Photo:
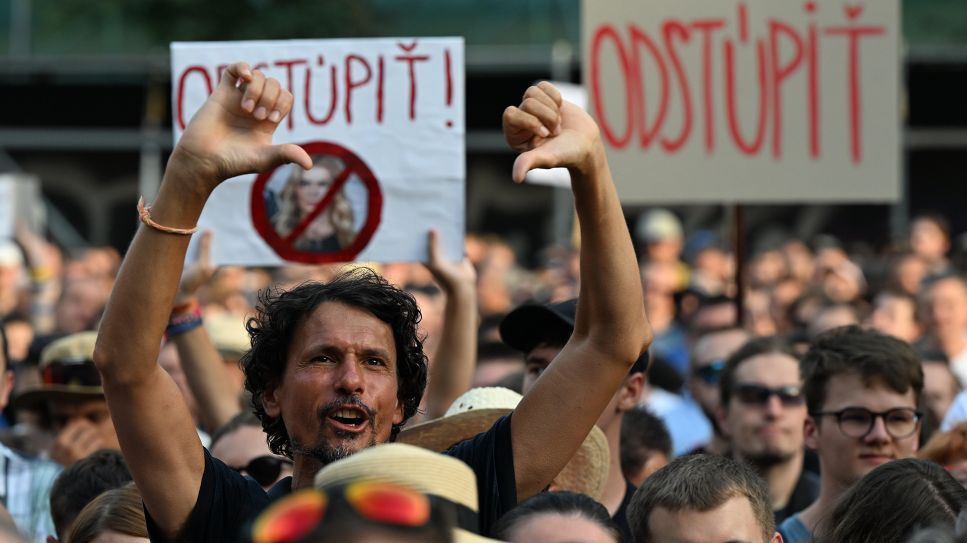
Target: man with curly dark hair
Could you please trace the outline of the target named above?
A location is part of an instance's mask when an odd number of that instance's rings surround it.
[[[188,236],[212,190],[225,179],[291,162],[310,169],[311,157],[296,144],[272,145],[272,134],[293,105],[293,96],[274,80],[242,63],[226,67],[222,80],[188,126],[172,154],[154,207],[141,211],[142,222],[121,269],[101,325],[95,357],[123,451],[142,496],[152,541],[235,541],[239,529],[271,501],[293,490],[310,486],[317,472],[330,462],[373,445],[388,442],[415,411],[426,385],[426,359],[415,328],[420,316],[413,299],[370,272],[354,271],[325,284],[310,284],[263,298],[258,316],[248,324],[253,350],[243,359],[247,384],[273,450],[293,458],[293,476],[279,482],[268,492],[215,459],[199,443],[190,414],[176,386],[155,362],[166,325],[184,329],[185,320],[168,323],[188,242]],[[486,534],[505,511],[547,487],[578,449],[651,338],[634,251],[596,126],[588,114],[564,100],[553,86],[545,83],[529,88],[520,106],[505,109],[502,126],[509,145],[519,152],[512,175],[518,183],[531,168],[568,167],[582,236],[581,267],[594,270],[582,279],[572,334],[564,347],[512,414],[498,420],[489,430],[445,452],[467,463],[477,475],[479,531]]]
[[[405,421],[415,414],[427,383],[427,360],[417,329],[420,313],[414,299],[407,293],[394,287],[368,268],[359,268],[339,275],[327,283],[306,283],[287,291],[277,293],[265,292],[261,298],[256,315],[247,324],[253,347],[240,361],[246,376],[245,386],[252,396],[252,405],[266,432],[271,450],[277,454],[291,457],[294,453],[311,455],[326,464],[351,454],[355,449],[347,443],[339,444],[324,442],[310,444],[298,441],[298,436],[292,436],[280,416],[270,413],[276,392],[273,387],[282,381],[295,331],[314,315],[338,307],[338,318],[343,319],[359,310],[367,312],[390,327],[396,354],[397,401],[402,405],[402,420],[390,422],[391,435],[394,439]],[[383,424],[376,409],[353,394],[345,394],[329,400],[322,408],[321,415],[342,426],[349,426],[335,433],[346,441],[369,446],[377,444],[378,427]],[[373,366],[380,365],[381,361],[375,356],[368,363]],[[365,432],[354,431],[366,424]],[[371,353],[386,356],[390,353]]]

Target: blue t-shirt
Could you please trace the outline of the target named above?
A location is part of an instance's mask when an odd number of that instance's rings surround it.
[[[180,542],[233,542],[242,540],[243,530],[269,504],[291,492],[291,476],[281,480],[267,493],[253,479],[241,475],[210,455],[206,448],[204,473],[195,505],[179,535],[172,540]],[[502,515],[517,505],[516,486],[511,438],[511,415],[497,420],[489,430],[457,445],[443,454],[463,460],[475,472],[478,490],[479,518],[482,535],[489,535]],[[166,541],[146,509],[145,515],[151,542]]]
[[[783,539],[783,543],[806,543],[812,539],[812,533],[801,521],[798,514],[786,518],[779,526],[778,530]]]

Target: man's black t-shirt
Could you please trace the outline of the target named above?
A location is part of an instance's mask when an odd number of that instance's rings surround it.
[[[813,503],[819,497],[820,481],[818,476],[804,468],[785,507],[774,512],[776,523],[777,526],[787,518],[801,511]]]
[[[627,509],[637,488],[632,484],[626,480],[626,489],[624,497],[619,507],[612,517],[612,521],[614,522],[622,536],[622,540],[628,542],[634,541],[628,521],[627,516]]]
[[[291,477],[280,481],[267,493],[252,479],[241,475],[213,457],[205,449],[205,468],[197,500],[181,533],[173,541],[186,542],[233,542],[241,540],[242,530],[271,502],[288,494],[291,490]],[[511,415],[499,419],[489,430],[448,450],[444,454],[460,459],[474,470],[477,481],[481,534],[488,535],[502,515],[517,505],[516,488],[511,437]],[[146,520],[151,542],[166,541],[146,509]]]

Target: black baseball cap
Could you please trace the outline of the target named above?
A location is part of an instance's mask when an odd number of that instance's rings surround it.
[[[560,302],[548,303],[527,302],[508,313],[500,323],[499,328],[501,339],[508,345],[522,352],[527,353],[542,343],[546,343],[564,345],[573,332],[576,318],[577,298]],[[647,349],[633,365],[630,373],[646,372],[649,364],[649,355]]]

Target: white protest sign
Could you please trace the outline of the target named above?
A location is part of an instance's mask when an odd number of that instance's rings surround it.
[[[278,81],[294,95],[294,107],[275,133],[274,142],[302,144],[315,162],[309,173],[291,164],[256,176],[242,176],[225,182],[214,191],[202,214],[198,227],[213,231],[212,260],[218,265],[279,265],[289,262],[382,261],[424,261],[427,256],[427,230],[438,229],[448,257],[458,261],[463,255],[465,155],[464,94],[464,50],[462,38],[359,39],[180,43],[171,44],[174,134],[176,142],[195,111],[202,105],[228,64],[243,60]]]
[[[16,205],[14,181],[7,176],[0,176],[0,239],[9,239],[14,237],[15,225],[15,215]]]
[[[15,237],[17,223],[21,222],[34,233],[42,232],[45,225],[46,215],[41,202],[40,183],[38,178],[32,175],[18,174],[0,174],[0,239],[11,239]]]
[[[900,0],[853,1],[833,0],[654,0],[634,2],[615,0],[584,0],[583,7],[584,80],[589,93],[589,110],[598,122],[623,203],[760,202],[887,202],[899,199],[901,158],[899,104],[900,64]]]

